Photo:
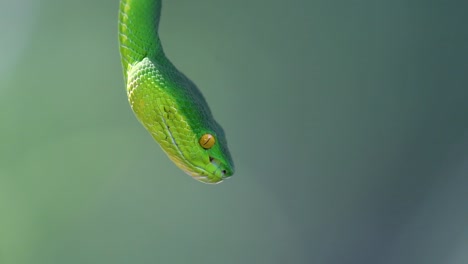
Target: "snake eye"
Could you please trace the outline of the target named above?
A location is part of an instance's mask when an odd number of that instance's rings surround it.
[[[215,142],[216,142],[214,136],[210,134],[205,134],[200,138],[199,143],[204,149],[209,149],[214,146]]]

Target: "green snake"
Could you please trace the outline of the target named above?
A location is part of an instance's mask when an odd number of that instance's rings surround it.
[[[218,183],[234,173],[234,167],[223,129],[214,119],[207,103],[195,84],[176,68],[165,55],[159,38],[158,31],[161,9],[161,0],[121,0],[119,14],[119,46],[128,99],[135,116],[157,142],[172,161],[185,172],[194,178],[205,183]]]

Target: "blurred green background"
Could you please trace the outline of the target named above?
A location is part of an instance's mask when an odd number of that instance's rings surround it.
[[[214,186],[198,183],[175,167],[134,117],[127,102],[117,46],[117,23],[118,1],[0,0],[1,59],[0,64],[0,264],[101,263],[328,263],[392,263],[457,264],[468,263],[468,56],[467,3],[461,1],[237,0],[164,1],[160,34],[166,52],[170,59],[199,86],[226,132],[237,173],[224,183]]]

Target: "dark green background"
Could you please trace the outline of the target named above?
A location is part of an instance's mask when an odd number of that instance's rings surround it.
[[[134,117],[127,102],[117,46],[117,23],[118,1],[0,0],[1,57],[0,64],[0,264],[163,263],[225,264],[252,263],[334,263],[462,264],[468,262],[468,26],[467,4],[462,1],[238,0],[164,1],[160,34],[166,52],[173,62],[201,88],[218,121],[225,127],[237,174],[220,185],[204,185],[190,178],[173,165]]]

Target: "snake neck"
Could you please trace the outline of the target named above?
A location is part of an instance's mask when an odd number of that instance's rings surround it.
[[[136,63],[140,62],[144,57],[155,58],[165,58],[158,34],[158,28],[161,10],[161,0],[120,0],[119,23],[119,46],[125,79],[127,79],[127,73],[129,68]]]

